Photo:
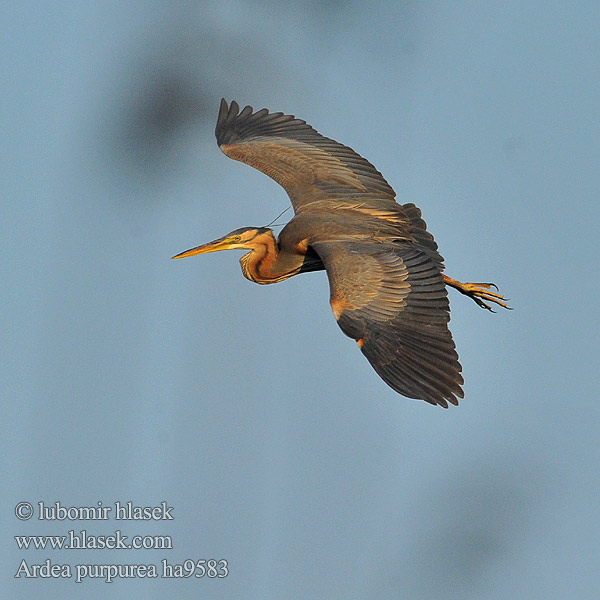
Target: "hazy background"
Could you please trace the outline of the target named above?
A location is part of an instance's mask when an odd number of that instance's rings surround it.
[[[598,441],[598,199],[600,188],[600,7],[597,2],[369,2],[111,2],[8,2],[1,11],[2,251],[1,328],[2,584],[7,598],[247,598],[418,599],[595,598],[600,587]],[[452,327],[464,370],[466,396],[460,407],[445,410],[396,395],[376,375],[351,340],[342,335],[330,311],[326,275],[309,273],[275,286],[255,286],[241,276],[237,251],[170,262],[171,255],[242,226],[267,224],[289,204],[285,192],[265,176],[220,154],[213,135],[220,98],[298,115],[323,133],[356,149],[382,171],[403,202],[416,202],[439,243],[450,275],[466,281],[496,281],[516,310],[491,315],[451,289]],[[160,564],[212,558],[229,560],[227,579],[85,581],[12,578],[23,558],[30,564]],[[16,502],[78,506],[113,505],[117,500],[143,506],[173,505],[174,522],[18,522],[13,513]],[[173,550],[18,550],[13,535],[65,534],[70,529],[96,534],[171,535]]]

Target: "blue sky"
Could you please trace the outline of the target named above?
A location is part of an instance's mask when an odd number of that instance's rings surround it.
[[[4,259],[1,323],[3,490],[1,496],[3,585],[12,598],[128,598],[132,596],[198,598],[539,598],[592,597],[598,588],[598,379],[597,257],[600,115],[598,3],[355,3],[316,4],[262,2],[20,3],[3,10],[2,68],[3,194],[0,242]],[[267,224],[289,204],[283,190],[265,176],[220,154],[213,133],[220,97],[296,115],[373,161],[397,192],[399,201],[418,204],[445,257],[448,274],[461,280],[497,282],[516,310],[491,315],[451,290],[452,326],[465,378],[465,400],[446,411],[396,395],[377,376],[332,318],[324,273],[307,274],[273,286],[255,286],[242,277],[234,251],[170,262],[171,255],[242,226]],[[231,571],[226,579],[65,581],[13,578],[21,559],[37,564],[49,557],[58,564],[125,564],[226,557]],[[19,522],[12,514],[18,501],[88,507],[99,502],[174,506],[175,521],[153,523]],[[13,541],[15,535],[60,535],[71,529],[107,534],[120,527],[126,535],[171,534],[173,550],[21,551]]]

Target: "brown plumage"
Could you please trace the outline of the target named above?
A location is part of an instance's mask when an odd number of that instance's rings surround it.
[[[292,116],[245,107],[240,113],[238,103],[222,100],[216,128],[217,143],[226,155],[255,167],[282,185],[290,197],[295,214],[276,240],[271,229],[264,227],[238,229],[219,239],[179,254],[175,258],[233,248],[251,250],[240,259],[243,273],[249,280],[262,284],[275,283],[302,272],[326,270],[330,285],[330,303],[341,330],[355,340],[375,370],[388,385],[401,394],[445,407],[463,397],[461,368],[448,325],[450,319],[446,285],[454,287],[491,311],[487,301],[506,307],[503,297],[489,290],[493,284],[464,284],[443,274],[443,261],[433,237],[427,230],[419,209],[413,204],[398,205],[393,190],[373,165],[349,148],[321,135],[308,124]]]

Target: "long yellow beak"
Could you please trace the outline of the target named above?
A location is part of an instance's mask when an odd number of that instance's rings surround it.
[[[171,258],[173,259],[177,259],[191,256],[199,254],[219,251],[223,250],[230,249],[231,244],[227,238],[221,238],[221,239],[210,242],[185,251],[176,255]]]

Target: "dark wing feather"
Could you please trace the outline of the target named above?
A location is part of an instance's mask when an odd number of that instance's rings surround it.
[[[227,156],[246,163],[261,171],[282,185],[290,197],[296,212],[311,203],[336,199],[353,200],[367,206],[400,209],[394,200],[395,194],[393,190],[374,166],[350,148],[320,134],[304,121],[282,113],[269,113],[266,108],[255,112],[248,105],[240,112],[238,104],[234,101],[229,105],[222,99],[215,132],[218,144]]]
[[[463,397],[461,368],[448,325],[450,319],[447,295],[439,264],[428,253],[409,243],[401,242],[394,244],[370,244],[349,242],[318,242],[311,245],[323,261],[329,278],[331,294],[330,302],[341,329],[350,337],[358,341],[363,353],[376,371],[388,385],[403,395],[447,407],[449,403],[458,404],[457,397]]]
[[[409,232],[417,244],[421,245],[421,249],[428,253],[431,257],[440,267],[443,271],[444,262],[438,251],[438,246],[434,239],[433,235],[427,231],[425,222],[422,218],[421,210],[412,203],[402,205],[402,210],[410,222]]]

